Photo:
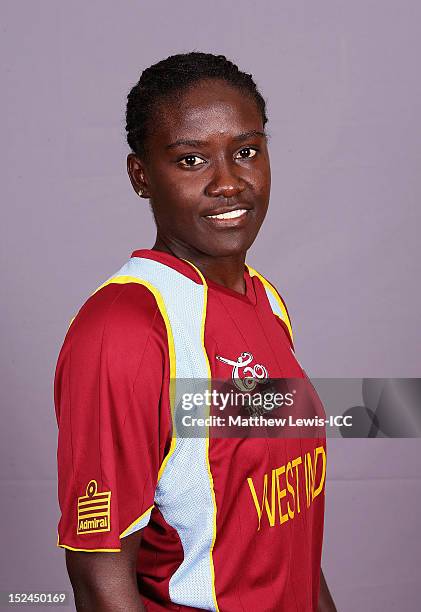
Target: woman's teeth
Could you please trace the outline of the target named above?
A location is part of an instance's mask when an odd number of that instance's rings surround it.
[[[246,209],[237,209],[239,210],[229,211],[231,212],[222,213],[215,215],[207,215],[208,218],[225,219],[230,219],[235,218],[240,216],[244,213],[247,212]]]

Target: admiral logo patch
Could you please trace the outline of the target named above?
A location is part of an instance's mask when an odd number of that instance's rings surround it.
[[[78,498],[78,513],[77,534],[104,532],[110,531],[110,509],[111,491],[97,493],[97,480],[91,480],[88,484],[86,490],[86,495],[82,496]]]

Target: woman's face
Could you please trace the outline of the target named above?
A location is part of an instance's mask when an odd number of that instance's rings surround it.
[[[244,254],[254,241],[267,212],[270,192],[270,163],[261,115],[254,98],[221,80],[204,80],[194,84],[186,91],[160,103],[156,110],[147,143],[148,157],[142,161],[130,154],[128,164],[130,178],[135,189],[144,188],[144,194],[150,199],[158,231],[158,237],[179,256],[193,252],[207,256],[220,257]],[[230,219],[213,219],[208,216],[237,210],[245,210],[241,215]]]

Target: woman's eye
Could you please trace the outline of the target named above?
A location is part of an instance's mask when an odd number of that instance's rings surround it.
[[[190,155],[186,156],[180,160],[180,164],[183,166],[189,166],[187,167],[197,166],[203,163],[205,163],[203,159],[196,155]]]
[[[253,148],[249,147],[245,147],[239,151],[236,156],[236,158],[245,159],[253,158],[257,153],[257,150]]]

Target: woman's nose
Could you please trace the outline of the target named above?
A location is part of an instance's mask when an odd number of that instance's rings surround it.
[[[206,195],[212,197],[216,197],[220,196],[225,197],[232,197],[241,193],[245,187],[244,181],[236,174],[235,169],[228,164],[220,164],[215,170],[212,179],[206,187]]]

